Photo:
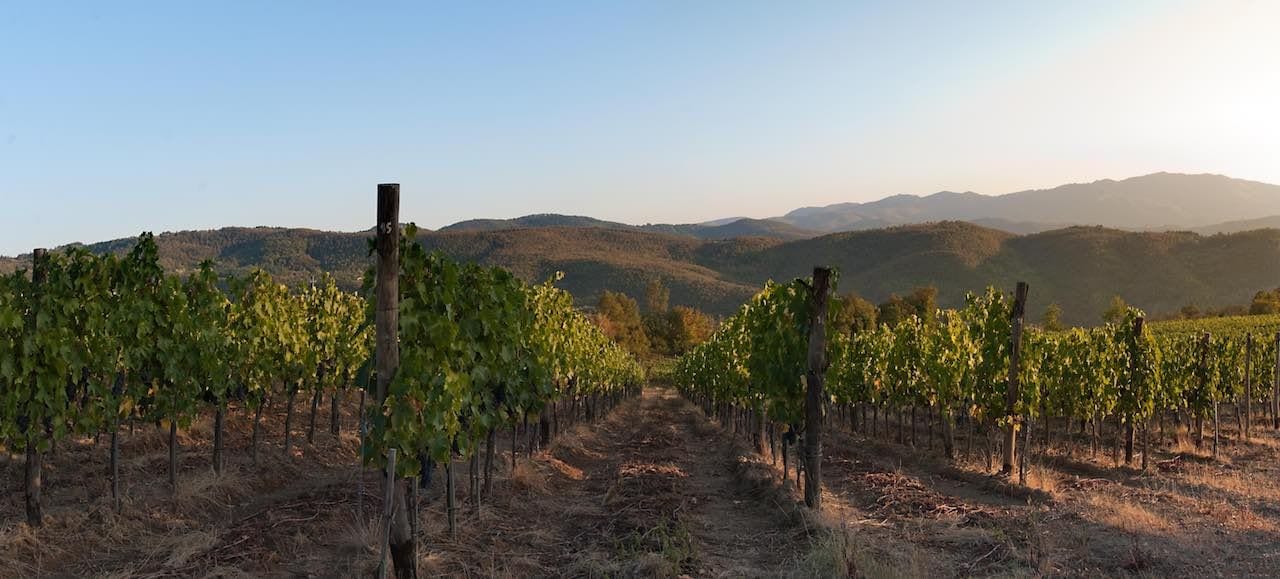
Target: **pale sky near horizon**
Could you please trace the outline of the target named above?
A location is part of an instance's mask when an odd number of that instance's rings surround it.
[[[375,3],[298,2],[0,2],[0,256],[75,241],[94,241],[158,231],[262,224],[356,231],[372,224],[376,183],[401,182],[403,218],[433,228],[463,219],[557,212],[630,222],[691,222],[738,215],[767,218],[803,206],[957,189],[992,194],[1157,172],[1210,172],[1280,184],[1280,0],[1232,0],[829,2],[744,1]]]

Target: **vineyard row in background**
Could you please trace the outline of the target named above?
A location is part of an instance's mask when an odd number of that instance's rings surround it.
[[[1096,453],[1104,426],[1111,425],[1126,464],[1134,464],[1136,443],[1141,442],[1142,469],[1148,468],[1149,431],[1156,425],[1163,441],[1167,418],[1195,433],[1197,446],[1203,442],[1206,422],[1213,430],[1213,454],[1217,455],[1222,404],[1234,406],[1242,438],[1247,438],[1259,409],[1280,429],[1280,359],[1277,355],[1280,333],[1268,317],[1206,319],[1203,326],[1146,324],[1142,312],[1130,307],[1120,321],[1097,328],[1050,331],[1023,327],[1028,287],[1022,283],[1012,295],[992,289],[967,296],[965,306],[860,331],[822,328],[841,318],[837,299],[825,312],[813,279],[798,279],[786,284],[770,283],[704,343],[678,361],[672,375],[682,391],[711,414],[753,439],[757,450],[780,449],[785,476],[790,445],[804,444],[799,468],[812,471],[821,455],[821,427],[830,412],[854,429],[889,437],[889,417],[895,416],[898,442],[916,441],[917,414],[923,414],[931,448],[937,424],[945,457],[954,459],[956,427],[967,427],[969,446],[977,433],[1000,431],[1001,474],[1025,476],[1025,460],[1033,429],[1048,448],[1056,422],[1064,439],[1077,425]],[[806,471],[815,493],[821,477]]]
[[[0,277],[0,442],[7,448],[25,450],[26,515],[30,525],[42,524],[42,465],[45,455],[67,436],[108,436],[113,499],[119,508],[120,430],[139,421],[168,427],[170,449],[169,484],[178,487],[178,431],[204,413],[213,412],[213,469],[223,469],[225,416],[232,401],[254,415],[251,454],[257,461],[262,411],[275,400],[286,400],[285,457],[290,455],[296,399],[311,400],[311,416],[306,438],[311,441],[324,397],[329,397],[331,432],[338,434],[338,409],[350,389],[360,394],[363,462],[382,466],[390,448],[399,451],[399,476],[419,476],[437,462],[449,468],[455,458],[472,459],[473,474],[482,446],[486,448],[486,483],[499,429],[523,424],[531,438],[544,445],[563,424],[595,418],[638,389],[643,372],[631,356],[611,342],[550,282],[529,286],[504,270],[457,263],[414,244],[412,227],[398,242],[400,370],[389,376],[386,390],[365,405],[366,393],[377,378],[372,359],[375,300],[339,291],[329,277],[293,292],[260,270],[241,278],[219,279],[209,262],[185,277],[160,269],[154,238],[146,233],[126,256],[94,255],[78,247],[54,253],[37,250],[33,270]],[[371,297],[377,288],[371,271],[362,293]]]

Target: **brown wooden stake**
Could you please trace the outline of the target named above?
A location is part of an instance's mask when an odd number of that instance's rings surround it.
[[[480,468],[479,453],[473,451],[470,459],[469,470],[469,491],[473,514],[479,517],[481,508],[480,475]]]
[[[254,465],[258,464],[258,449],[260,437],[261,423],[261,419],[265,408],[269,403],[269,399],[265,398],[259,402],[255,410],[254,417],[251,440],[251,459]]]
[[[331,401],[330,432],[335,437],[340,434],[340,404],[345,397],[345,391],[340,388],[334,391],[331,396]]]
[[[377,212],[376,233],[377,273],[375,323],[376,401],[379,407],[385,401],[389,387],[399,367],[400,357],[398,342],[399,258],[400,228],[399,217],[399,184],[379,184],[377,190]],[[416,558],[416,542],[409,519],[406,483],[401,480],[396,482],[392,499],[399,508],[394,509],[395,515],[389,527],[389,544],[398,579],[411,579],[417,577]]]
[[[446,499],[448,530],[450,538],[456,538],[457,532],[455,478],[453,465],[454,461],[452,455],[445,461],[446,491]]]
[[[109,463],[111,482],[111,493],[114,509],[119,513],[123,507],[119,491],[119,459],[120,455],[119,448],[120,419],[119,413],[113,411]],[[126,376],[125,372],[118,372],[113,389],[113,397],[118,401],[124,390]]]
[[[1273,376],[1272,409],[1273,428],[1280,429],[1280,332],[1277,332],[1274,339],[1275,347],[1275,366]]]
[[[42,427],[28,418],[24,434],[27,436],[24,489],[27,523],[34,528],[43,525],[41,497],[42,493],[42,466],[43,458],[37,439]],[[48,255],[45,249],[39,248],[34,250],[32,280],[35,293],[38,298],[47,279]],[[37,308],[33,306],[29,326],[34,330],[38,319]],[[34,374],[31,378],[31,394],[33,398],[38,391]]]
[[[806,420],[804,438],[805,480],[804,493],[806,506],[814,510],[821,510],[821,468],[825,394],[824,389],[825,372],[827,368],[825,327],[830,289],[830,269],[819,267],[814,269],[810,296],[808,350],[808,369],[806,375],[807,386],[805,414]]]
[[[384,495],[383,528],[381,551],[379,559],[378,578],[383,579],[387,576],[387,550],[392,541],[393,516],[396,504],[395,495],[395,478],[396,449],[392,448],[387,451],[387,467],[385,473],[386,481]]]
[[[225,406],[225,402],[219,402],[215,412],[214,428],[213,459],[213,467],[216,475],[222,475],[224,464],[224,432],[225,414],[226,410]]]
[[[1021,350],[1021,340],[1023,329],[1026,304],[1029,289],[1027,282],[1017,282],[1015,298],[1011,315],[1011,335],[1010,364],[1006,390],[1006,401],[1005,415],[1008,421],[1004,435],[1003,458],[1001,474],[1010,476],[1013,472],[1014,465],[1018,416],[1015,413],[1020,387],[1019,369]]]
[[[324,364],[320,364],[317,370],[317,377],[312,400],[311,411],[308,428],[307,439],[307,444],[313,444],[316,427],[317,417],[323,392],[323,386]]]
[[[298,386],[289,388],[287,402],[286,418],[284,426],[284,443],[283,454],[286,459],[290,458],[291,445],[292,439],[292,425],[296,396],[298,392]]]
[[[176,495],[177,489],[178,451],[177,430],[177,421],[171,419],[169,433],[169,482],[172,490]]]
[[[497,440],[496,433],[496,428],[491,427],[488,431],[485,454],[484,469],[484,480],[482,493],[486,496],[490,495],[492,487],[492,474]]]
[[[1252,387],[1252,361],[1253,339],[1252,333],[1247,333],[1246,337],[1245,360],[1245,390],[1244,411],[1243,438],[1246,440],[1250,439],[1252,418],[1252,400],[1253,396]]]

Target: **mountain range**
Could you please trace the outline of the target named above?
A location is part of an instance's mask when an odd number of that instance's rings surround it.
[[[421,242],[456,258],[506,267],[527,280],[539,281],[563,270],[563,286],[588,306],[607,288],[640,296],[649,280],[660,279],[671,288],[671,303],[690,305],[721,315],[732,313],[767,280],[806,275],[815,264],[830,265],[840,269],[839,291],[857,293],[876,302],[923,285],[936,285],[942,306],[962,304],[964,293],[992,285],[1011,288],[1019,280],[1031,283],[1031,313],[1037,314],[1050,303],[1060,304],[1069,323],[1093,324],[1115,294],[1155,314],[1172,312],[1191,302],[1203,308],[1246,303],[1256,290],[1280,287],[1280,217],[1258,218],[1280,212],[1280,187],[1222,177],[1159,174],[1120,181],[1106,181],[1017,194],[992,214],[973,213],[968,203],[993,204],[968,194],[889,198],[879,202],[797,210],[777,220],[733,220],[681,225],[631,225],[572,216],[538,215],[511,220],[473,220],[418,234]],[[231,227],[217,230],[165,233],[157,236],[163,265],[172,271],[187,272],[204,259],[215,260],[222,272],[240,274],[260,266],[287,284],[303,284],[328,271],[350,290],[370,263],[365,242],[370,232],[330,232],[302,229]],[[1037,232],[1033,224],[1068,223],[1108,213],[1107,227],[1071,225]],[[124,252],[133,242],[131,238],[91,244],[95,252]],[[30,256],[0,259],[0,273],[29,263]],[[1094,214],[1057,199],[1058,195],[1105,208]],[[1168,207],[1158,206],[1160,194],[1143,191],[1166,183]],[[1148,231],[1153,223],[1173,223],[1179,231]],[[1036,210],[1027,199],[1038,199],[1061,212]],[[943,212],[943,206],[972,219],[961,221]],[[1198,201],[1194,190],[1214,201]],[[1012,224],[1023,224],[1028,230],[1015,232]],[[880,227],[858,228],[875,220]],[[903,225],[891,221],[927,220]]]
[[[834,232],[866,230],[902,225],[950,220],[964,221],[1017,234],[1037,233],[1077,225],[1097,225],[1133,231],[1184,230],[1210,234],[1280,226],[1280,186],[1210,174],[1159,173],[1119,180],[1110,179],[997,195],[945,191],[922,196],[901,194],[866,203],[845,203],[796,209],[784,215],[762,219],[734,217],[693,224],[659,224],[631,225],[586,217],[549,214],[530,215],[513,219],[476,219],[445,226],[441,231],[510,229],[553,226],[611,228],[691,236],[703,239],[725,239],[744,236],[762,236],[792,241]]]
[[[1280,215],[1280,186],[1210,174],[1157,173],[1118,181],[1110,179],[993,196],[945,191],[925,196],[897,195],[867,203],[849,203],[796,209],[776,219],[802,229],[825,232],[870,229],[894,225],[945,220],[962,220],[1019,233],[1045,231],[1069,225],[1097,225],[1128,230],[1181,230],[1212,229],[1218,224]]]

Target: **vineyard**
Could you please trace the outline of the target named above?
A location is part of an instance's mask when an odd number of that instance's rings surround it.
[[[1017,297],[989,288],[982,294],[970,294],[963,309],[937,311],[925,319],[913,315],[897,324],[860,332],[837,332],[824,344],[827,376],[822,407],[857,430],[889,437],[882,415],[896,415],[896,441],[916,443],[916,427],[922,417],[932,444],[935,424],[946,457],[954,458],[954,432],[960,422],[972,433],[1003,430],[1001,473],[1012,474],[1019,436],[1028,447],[1034,430],[1048,447],[1055,433],[1052,428],[1088,430],[1096,454],[1104,423],[1123,431],[1124,463],[1133,465],[1137,435],[1144,451],[1154,425],[1163,439],[1166,419],[1195,430],[1197,445],[1203,442],[1205,422],[1210,420],[1215,456],[1220,432],[1220,406],[1231,404],[1244,437],[1260,410],[1280,428],[1276,405],[1280,391],[1279,332],[1273,315],[1257,320],[1241,317],[1165,323],[1152,332],[1141,311],[1130,307],[1123,321],[1098,328],[1048,332],[1022,326],[1026,287],[1020,285]],[[810,280],[796,280],[788,284],[770,284],[704,344],[681,360],[675,372],[678,384],[692,398],[727,421],[743,415],[760,450],[779,445],[786,472],[788,448],[813,428],[804,414],[806,391],[800,377],[809,369]],[[1017,470],[1025,479],[1025,452]],[[1148,467],[1148,452],[1141,452],[1143,470]]]
[[[0,277],[0,445],[25,452],[23,491],[27,524],[35,529],[45,523],[42,468],[47,456],[69,439],[107,439],[111,500],[118,512],[122,506],[120,437],[147,423],[168,431],[168,483],[175,497],[182,486],[178,431],[213,413],[211,468],[221,475],[225,461],[224,424],[231,404],[252,415],[251,463],[281,460],[260,454],[263,412],[275,401],[284,401],[283,459],[293,456],[297,399],[310,400],[305,443],[313,443],[323,402],[329,403],[329,434],[339,436],[341,407],[352,392],[358,398],[362,464],[385,468],[389,457],[403,486],[428,485],[436,464],[445,466],[450,532],[456,527],[452,464],[468,460],[472,502],[478,507],[481,481],[489,492],[498,433],[510,429],[514,461],[517,427],[534,440],[528,447],[546,446],[558,431],[580,421],[593,421],[639,389],[643,371],[630,355],[607,339],[553,282],[530,286],[504,270],[454,262],[413,242],[414,227],[392,229],[399,257],[390,273],[398,282],[398,371],[374,363],[375,317],[380,289],[376,270],[369,270],[361,294],[343,293],[329,276],[293,291],[259,270],[240,278],[218,278],[210,262],[183,276],[159,267],[155,239],[145,233],[125,256],[92,254],[77,247],[60,252],[36,251],[32,270]],[[393,517],[406,522],[410,516],[407,505]],[[476,464],[485,449],[483,471]]]
[[[1149,323],[1135,307],[1107,325],[1050,332],[1024,321],[1032,290],[1025,284],[968,295],[963,304],[867,329],[846,324],[837,271],[817,267],[812,277],[767,285],[706,340],[676,360],[642,362],[608,337],[553,279],[530,284],[504,269],[453,260],[416,242],[416,227],[398,222],[398,186],[379,186],[378,224],[359,292],[346,292],[328,275],[291,289],[262,271],[222,277],[209,261],[193,271],[164,271],[149,233],[122,254],[95,254],[79,248],[35,252],[32,267],[0,278],[0,437],[10,492],[0,542],[0,576],[418,576],[907,576],[1165,574],[1191,569],[1229,575],[1266,574],[1258,544],[1280,537],[1280,317],[1254,316]],[[1227,567],[1205,567],[1222,553]]]
[[[820,268],[813,278],[769,284],[703,344],[677,362],[673,378],[683,393],[761,454],[780,460],[783,481],[794,467],[796,484],[804,484],[806,502],[816,510],[822,491],[839,488],[818,470],[831,454],[849,454],[823,438],[858,444],[896,444],[922,456],[910,462],[929,464],[935,452],[943,476],[1015,496],[1042,497],[1028,477],[1044,479],[1047,465],[1083,464],[1104,454],[1142,478],[1159,458],[1161,470],[1178,469],[1187,455],[1219,461],[1228,426],[1227,409],[1236,443],[1250,445],[1260,425],[1280,430],[1280,327],[1275,316],[1220,318],[1147,324],[1142,311],[1130,307],[1121,321],[1096,328],[1046,332],[1023,322],[1028,289],[1023,283],[1011,294],[988,288],[984,293],[968,295],[963,308],[939,311],[866,330],[831,327],[841,317],[818,297]],[[882,447],[880,451],[895,457],[901,451]]]

